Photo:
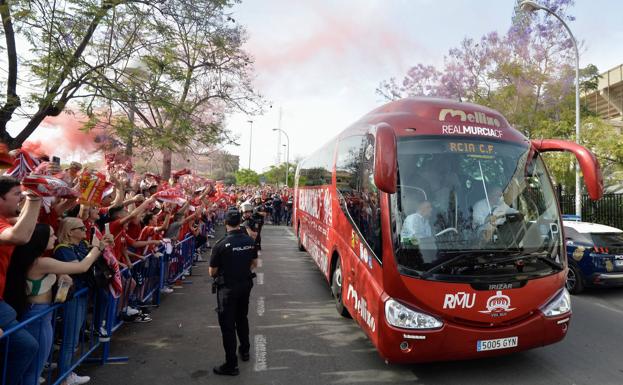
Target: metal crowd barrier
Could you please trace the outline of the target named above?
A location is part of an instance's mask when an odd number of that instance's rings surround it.
[[[99,308],[101,299],[86,287],[75,292],[72,298],[61,304],[54,304],[43,312],[20,323],[5,331],[0,338],[0,344],[2,344],[2,376],[0,380],[0,384],[7,384],[7,372],[12,369],[7,365],[8,352],[11,347],[11,336],[33,323],[46,318],[52,313],[52,337],[54,342],[47,362],[57,362],[57,369],[42,372],[42,377],[46,380],[46,384],[59,385],[69,373],[70,373],[100,346],[93,318],[96,314],[88,312],[89,304],[95,309]],[[32,383],[21,383],[21,385],[39,385],[39,379],[36,375]],[[38,341],[42,331],[40,327],[39,335],[34,338]],[[36,371],[42,370],[39,364]],[[33,360],[38,359],[35,353]]]
[[[160,291],[173,278],[178,279],[186,272],[191,271],[195,252],[194,236],[189,236],[175,245],[172,255],[166,256],[162,247],[158,251],[164,254],[160,257],[151,254],[133,264],[130,271],[126,268],[122,272],[123,294],[116,299],[108,289],[95,289],[83,288],[75,292],[73,298],[61,304],[54,304],[42,313],[21,322],[5,330],[0,338],[0,385],[8,385],[7,374],[12,368],[7,367],[8,353],[11,348],[11,337],[28,326],[52,314],[52,326],[54,342],[47,363],[57,362],[57,368],[42,372],[45,384],[58,385],[78,366],[85,361],[103,364],[128,360],[128,357],[110,357],[110,346],[114,332],[124,323],[123,310],[128,304],[139,306],[158,306],[160,302]],[[39,385],[39,378],[35,378],[34,384],[23,383],[19,385]],[[94,352],[102,347],[100,356],[94,358]],[[136,287],[130,291],[133,279],[136,283]]]

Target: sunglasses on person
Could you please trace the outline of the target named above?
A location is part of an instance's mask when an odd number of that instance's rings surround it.
[[[76,227],[71,229],[71,231],[77,230],[78,229],[82,231],[86,231],[86,227],[84,226],[80,226],[82,227]]]

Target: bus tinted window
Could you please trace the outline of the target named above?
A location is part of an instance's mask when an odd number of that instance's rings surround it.
[[[341,197],[340,201],[342,209],[350,218],[377,257],[381,259],[380,200],[378,190],[373,182],[374,170],[374,136],[354,136],[342,139],[338,146],[338,154],[336,164],[336,187]]]

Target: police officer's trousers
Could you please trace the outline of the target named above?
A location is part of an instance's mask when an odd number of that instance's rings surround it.
[[[237,367],[236,344],[236,333],[240,344],[240,353],[248,353],[250,348],[249,335],[248,312],[249,298],[252,285],[252,280],[249,281],[219,288],[217,294],[218,308],[217,308],[219,324],[221,330],[226,357],[226,365],[230,368]]]

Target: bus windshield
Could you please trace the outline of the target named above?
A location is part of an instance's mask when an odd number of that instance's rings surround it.
[[[398,193],[392,195],[392,212],[396,226],[394,247],[400,273],[430,279],[453,280],[469,280],[475,277],[507,277],[511,275],[543,276],[562,270],[566,261],[562,252],[562,235],[555,195],[543,162],[527,143],[516,143],[482,140],[402,137],[398,141],[398,156],[399,180]]]

